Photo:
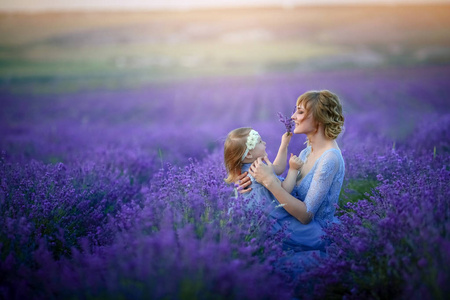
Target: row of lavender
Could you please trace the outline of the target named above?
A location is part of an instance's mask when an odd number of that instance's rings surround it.
[[[444,298],[448,291],[450,256],[449,159],[450,121],[447,79],[450,68],[437,67],[402,70],[348,71],[295,75],[276,75],[250,79],[244,78],[187,82],[139,90],[70,95],[13,95],[3,92],[0,126],[1,141],[0,238],[0,294],[6,298],[193,298],[280,299],[293,297],[376,298]],[[277,112],[290,113],[298,95],[306,90],[328,88],[342,97],[346,113],[346,129],[340,141],[347,170],[340,206],[341,224],[330,229],[329,257],[294,281],[273,267],[273,262],[283,256],[279,245],[283,236],[269,237],[265,230],[267,223],[261,211],[245,212],[237,209],[243,200],[234,198],[232,188],[223,184],[224,172],[221,154],[221,144],[228,131],[239,126],[254,126],[267,142],[269,156],[273,158],[284,128],[278,121]],[[302,149],[304,138],[295,136],[289,148],[295,153]]]

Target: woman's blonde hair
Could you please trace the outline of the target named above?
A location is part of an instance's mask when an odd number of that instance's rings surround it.
[[[302,104],[308,114],[311,113],[314,121],[318,124],[323,124],[326,138],[336,139],[343,130],[344,118],[342,111],[342,106],[337,95],[327,90],[322,90],[320,91],[310,91],[303,94],[297,99],[297,107]]]
[[[226,183],[230,183],[235,182],[238,176],[240,175],[242,166],[242,157],[246,150],[246,144],[247,138],[252,128],[246,127],[234,129],[228,134],[224,144],[224,162],[225,166],[228,176],[225,180]]]

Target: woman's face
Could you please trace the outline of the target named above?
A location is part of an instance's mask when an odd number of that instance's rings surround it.
[[[295,123],[295,127],[293,133],[298,134],[308,134],[313,132],[316,131],[316,127],[312,114],[307,112],[304,107],[303,104],[298,104],[297,109],[291,117],[291,118]]]

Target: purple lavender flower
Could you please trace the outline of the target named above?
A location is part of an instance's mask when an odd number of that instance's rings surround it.
[[[290,134],[292,131],[294,127],[294,122],[289,116],[285,116],[280,112],[277,113],[279,117],[279,121],[284,124],[286,128],[286,132]]]

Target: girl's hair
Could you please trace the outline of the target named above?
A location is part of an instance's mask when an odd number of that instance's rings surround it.
[[[344,121],[344,117],[342,111],[342,106],[337,95],[327,90],[323,90],[321,91],[310,91],[303,94],[297,99],[297,107],[302,103],[308,115],[311,112],[315,122],[320,123],[324,125],[325,135],[327,138],[336,139],[343,129]]]
[[[230,183],[234,182],[241,173],[242,163],[242,157],[246,150],[246,143],[247,137],[250,132],[252,128],[246,127],[234,129],[228,134],[224,144],[224,162],[225,166],[228,176],[225,180],[226,183]]]

